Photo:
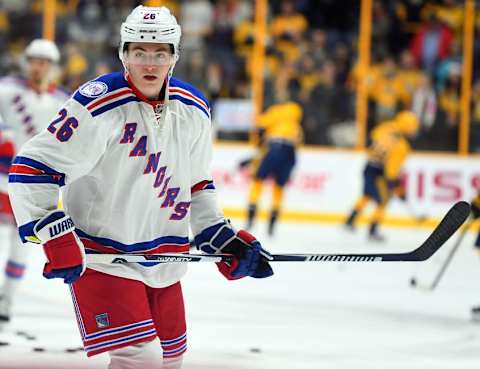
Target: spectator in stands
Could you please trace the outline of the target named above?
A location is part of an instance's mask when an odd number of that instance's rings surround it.
[[[313,88],[305,105],[305,117],[304,121],[305,143],[310,144],[314,144],[325,145],[330,144],[329,135],[330,126],[334,123],[338,104],[337,98],[338,94],[337,87],[335,84],[336,66],[330,60],[323,65],[321,72],[321,78],[318,84]]]
[[[428,19],[419,29],[412,40],[411,47],[412,53],[418,66],[420,66],[428,73],[432,75],[438,62],[448,56],[450,45],[453,40],[453,33],[445,24],[441,23],[437,17],[433,14],[431,14]]]
[[[67,87],[69,91],[74,91],[82,84],[87,80],[88,80],[89,62],[77,46],[73,43],[69,43],[65,46],[65,50],[66,60],[64,70],[64,80]]]
[[[212,32],[213,12],[213,7],[210,1],[206,0],[192,0],[190,1],[186,1],[182,4],[180,21],[182,26],[182,57],[180,60],[189,60],[192,53],[199,51],[204,54],[205,40]]]
[[[371,42],[377,52],[384,55],[390,53],[389,40],[389,36],[392,25],[392,19],[387,12],[382,2],[378,0],[374,2],[373,10],[372,33],[372,38]]]
[[[448,127],[454,127],[458,125],[460,108],[460,92],[461,72],[460,65],[456,68],[452,68],[449,75],[444,88],[440,93],[439,98],[439,106],[441,110],[445,113],[446,119],[446,123]]]
[[[79,5],[76,11],[76,16],[71,19],[68,26],[68,34],[71,41],[82,48],[84,54],[89,54],[96,58],[100,54],[101,54],[105,44],[111,36],[108,22],[105,22],[106,16],[105,9],[101,7],[100,3],[95,1],[82,1]]]
[[[462,48],[460,42],[455,41],[451,43],[449,55],[439,63],[436,69],[435,78],[436,82],[435,86],[437,91],[442,91],[445,87],[446,82],[452,72],[452,71],[459,70],[461,67],[463,57],[462,56]]]
[[[183,65],[181,72],[175,72],[184,80],[188,80],[191,84],[195,86],[204,93],[208,95],[208,89],[207,87],[208,83],[205,77],[206,68],[204,55],[201,49],[191,50],[189,57]],[[209,100],[212,96],[208,96]]]
[[[400,81],[400,85],[403,89],[402,94],[403,105],[407,108],[411,106],[413,96],[418,87],[423,75],[422,71],[416,67],[415,62],[413,56],[409,50],[403,50],[400,56],[400,60],[398,73],[398,77]]]
[[[413,94],[412,103],[412,110],[419,119],[421,128],[421,133],[431,129],[435,121],[437,110],[437,102],[436,95],[431,82],[431,78],[427,75],[421,75],[418,85]]]
[[[320,70],[321,69],[316,67],[315,62],[313,58],[310,54],[306,54],[302,59],[299,64],[298,69],[302,71],[301,75],[299,76],[300,90],[300,100],[305,103],[305,102],[309,101],[311,92],[321,81],[322,77]]]
[[[313,29],[310,34],[310,43],[308,52],[312,57],[315,63],[316,67],[321,67],[328,57],[328,53],[327,34],[324,30],[320,29]]]
[[[421,16],[427,18],[431,15],[433,15],[439,20],[450,28],[454,33],[457,38],[460,38],[462,34],[464,14],[463,7],[463,2],[456,0],[439,0],[441,1],[433,2],[431,1],[427,3],[421,11]]]
[[[207,87],[206,85],[206,92],[209,97],[212,107],[215,103],[215,100],[222,95],[222,81],[224,80],[223,75],[223,71],[220,63],[214,62],[210,62],[207,67],[206,80]]]
[[[255,32],[255,26],[253,16],[245,19],[236,25],[234,30],[233,41],[235,46],[235,50],[238,56],[242,58],[249,58],[252,52],[255,39],[254,40]]]
[[[275,41],[275,46],[284,56],[288,61],[297,61],[301,55],[301,50],[299,46],[303,39],[303,35],[307,31],[308,25],[306,18],[303,14],[297,12],[293,1],[285,0],[281,4],[281,10],[280,14],[273,16],[270,28],[271,34]]]
[[[7,11],[4,9],[2,4],[0,4],[0,44],[5,45],[6,43],[7,34],[10,27],[10,24]]]
[[[444,90],[439,93],[438,102],[439,100],[439,114],[431,133],[429,142],[428,143],[430,148],[434,149],[449,150],[456,150],[458,142],[458,127],[460,115],[460,91],[461,73],[460,69],[452,69],[446,83]]]
[[[244,20],[248,18],[252,12],[251,3],[239,0],[227,0],[220,1],[215,4],[213,15],[213,29],[208,40],[208,44],[209,48],[208,52],[209,58],[212,62],[221,67],[222,71],[224,88],[228,91],[234,89],[235,81],[235,77],[239,63],[234,51],[233,42],[233,31],[236,26]]]
[[[374,76],[374,78],[370,87],[370,94],[371,98],[375,104],[375,122],[385,121],[391,119],[395,114],[401,101],[403,93],[403,88],[398,77],[397,66],[394,57],[389,55],[384,58],[384,59],[378,71]]]
[[[80,0],[56,0],[55,5],[55,41],[58,43],[65,43],[69,39],[67,37],[71,19],[78,7]],[[19,24],[23,24],[21,28],[25,26],[33,26],[35,30],[35,34],[39,37],[42,33],[43,23],[43,14],[45,6],[45,0],[35,0],[33,1],[26,1],[28,2],[35,17],[25,18],[25,22]],[[31,33],[28,37],[32,37]]]
[[[471,145],[470,151],[475,152],[480,152],[480,80],[476,80],[474,84],[472,92],[472,107],[471,122],[470,147]]]

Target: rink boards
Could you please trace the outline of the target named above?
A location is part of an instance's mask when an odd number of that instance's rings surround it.
[[[338,223],[342,221],[356,199],[361,194],[362,184],[362,173],[365,162],[365,153],[345,150],[329,150],[301,148],[297,157],[297,164],[285,194],[283,218],[289,220]],[[412,219],[412,215],[426,215],[431,221],[422,222],[427,226],[446,212],[453,203],[460,200],[472,200],[480,186],[480,158],[430,153],[415,153],[410,156],[405,164],[403,174],[405,178],[407,191],[407,204],[396,200],[390,201],[387,222],[392,225],[412,225],[416,222]],[[248,197],[248,188],[250,181],[250,169],[238,170],[238,162],[255,154],[255,150],[251,146],[217,144],[215,148],[212,167],[216,186],[223,206],[228,216],[243,216]],[[270,202],[270,184],[266,184],[262,196],[261,209],[268,210]]]

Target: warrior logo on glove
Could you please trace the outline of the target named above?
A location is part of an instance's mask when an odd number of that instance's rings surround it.
[[[70,284],[76,281],[85,272],[85,263],[84,248],[82,243],[74,232],[75,227],[71,218],[66,215],[63,211],[56,210],[49,213],[45,216],[35,225],[34,230],[35,234],[42,244],[48,261],[45,265],[43,274],[47,279],[56,278],[63,278],[65,283]]]

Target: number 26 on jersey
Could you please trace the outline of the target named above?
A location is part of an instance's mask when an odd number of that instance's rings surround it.
[[[75,130],[78,126],[78,120],[74,117],[68,117],[68,113],[66,109],[61,109],[58,114],[59,116],[54,120],[50,124],[47,129],[50,133],[55,134],[57,139],[62,142],[68,141],[72,136]]]

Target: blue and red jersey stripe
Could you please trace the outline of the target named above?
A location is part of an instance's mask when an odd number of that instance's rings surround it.
[[[191,192],[192,196],[193,194],[202,190],[211,189],[215,189],[215,187],[212,180],[205,180],[198,183],[191,187]]]
[[[22,156],[17,156],[12,163],[9,175],[9,183],[40,183],[55,184],[61,186],[65,186],[65,174],[59,172],[50,167],[45,164],[30,158]]]

